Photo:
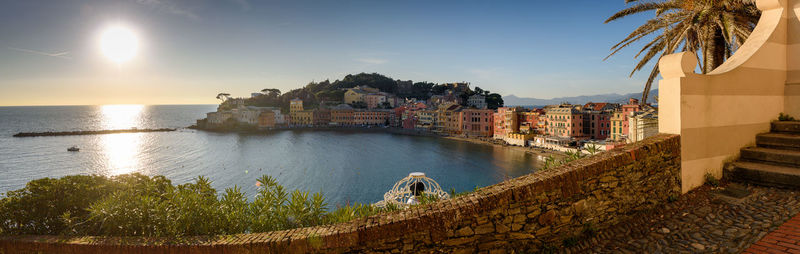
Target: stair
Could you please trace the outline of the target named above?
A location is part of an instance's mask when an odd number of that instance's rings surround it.
[[[741,149],[741,156],[739,160],[728,165],[724,173],[724,177],[741,182],[746,182],[763,185],[796,188],[800,188],[800,121],[793,121],[789,122],[773,122],[771,125],[771,132],[756,135],[756,147],[749,147]]]

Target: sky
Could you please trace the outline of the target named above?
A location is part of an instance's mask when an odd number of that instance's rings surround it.
[[[333,1],[177,0],[36,0],[16,1],[0,0],[0,106],[31,105],[170,104],[217,104],[216,94],[222,92],[244,97],[265,88],[277,88],[285,92],[314,81],[342,79],[347,74],[378,72],[395,79],[442,83],[464,81],[502,95],[543,98],[611,93],[641,92],[647,72],[627,77],[635,62],[635,47],[604,61],[612,46],[653,14],[643,14],[604,25],[605,18],[626,7],[623,0],[529,1],[363,1],[337,0]],[[99,40],[104,30],[114,26],[127,28],[134,33],[139,44],[136,55],[128,62],[114,62],[102,53]]]

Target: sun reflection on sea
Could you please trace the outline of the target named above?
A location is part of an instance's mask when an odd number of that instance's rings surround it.
[[[135,127],[140,123],[142,112],[144,105],[101,105],[102,117],[102,125],[104,129],[127,129]]]
[[[139,161],[139,155],[141,151],[142,133],[125,133],[121,134],[116,134],[102,135],[101,142],[106,160],[107,174],[114,175],[132,173],[136,171],[140,168]]]
[[[126,174],[135,172],[140,168],[139,155],[141,152],[143,133],[122,133],[120,134],[110,134],[101,136],[100,141],[106,162],[107,174],[112,175]],[[106,129],[127,129],[136,127],[140,123],[143,105],[104,105],[101,107],[102,115],[102,126]]]

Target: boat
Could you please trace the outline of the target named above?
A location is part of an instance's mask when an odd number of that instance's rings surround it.
[[[68,147],[67,151],[74,152],[76,152],[80,150],[77,146],[73,146],[69,148]]]

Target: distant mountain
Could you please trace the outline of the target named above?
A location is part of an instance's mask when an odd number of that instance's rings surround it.
[[[562,97],[550,99],[523,98],[512,95],[502,96],[506,106],[539,106],[560,104],[563,102],[567,102],[573,104],[584,104],[590,102],[626,103],[629,98],[641,99],[641,93],[636,93],[622,94],[612,93],[610,94],[591,95],[568,97]],[[648,102],[655,103],[655,98],[658,94],[658,90],[657,89],[651,90],[648,98]]]

